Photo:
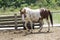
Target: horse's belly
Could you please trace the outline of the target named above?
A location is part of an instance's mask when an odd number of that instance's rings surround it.
[[[38,21],[39,19],[39,17],[32,17],[31,20],[34,21]]]
[[[32,13],[31,15],[31,19],[34,21],[38,21],[41,16],[40,17],[40,13]]]

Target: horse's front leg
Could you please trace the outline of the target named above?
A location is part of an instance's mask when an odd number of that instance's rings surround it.
[[[27,23],[29,22],[25,21],[25,27],[27,31],[29,30],[27,26]]]
[[[26,30],[24,32],[24,36],[27,35],[29,28],[28,30],[27,24],[28,22],[26,20],[24,26]]]
[[[31,27],[31,34],[33,30],[33,23],[34,22],[30,21]]]

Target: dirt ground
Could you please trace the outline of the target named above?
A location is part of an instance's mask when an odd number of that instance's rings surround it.
[[[60,40],[60,27],[54,27],[52,28],[51,28],[50,32],[47,32],[47,28],[43,28],[41,32],[38,32],[39,29],[34,29],[33,33],[30,33],[25,36],[24,37],[24,32],[23,31],[25,30],[16,30],[18,31],[14,30],[1,30],[0,33],[0,40]]]

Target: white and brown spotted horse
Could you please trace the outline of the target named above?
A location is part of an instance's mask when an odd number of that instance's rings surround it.
[[[38,31],[41,31],[43,24],[43,19],[47,19],[46,20],[48,24],[48,31],[46,32],[49,32],[50,28],[50,24],[48,19],[50,16],[50,20],[53,27],[53,22],[52,15],[50,11],[51,10],[44,9],[46,8],[37,9],[33,10],[35,9],[31,9],[27,7],[25,7],[21,9],[20,12],[20,13],[22,17],[22,21],[26,22],[25,23],[25,27],[28,31],[28,27],[26,26],[29,21],[31,25],[31,32],[33,30],[32,25],[33,22],[38,22],[39,20],[40,24],[40,30]]]

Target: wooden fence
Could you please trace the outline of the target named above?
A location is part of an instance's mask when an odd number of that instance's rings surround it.
[[[18,27],[24,27],[24,24],[21,19],[22,19],[20,15],[19,16],[17,14],[14,14],[13,16],[11,15],[11,16],[0,16],[0,28],[10,28],[10,27],[15,27],[16,30]],[[39,26],[39,23],[38,22],[37,23],[34,23],[34,26]],[[57,12],[52,12],[52,13],[60,13],[60,11],[57,11]],[[57,20],[60,19],[60,18],[56,19]],[[53,17],[56,15],[53,15]],[[54,17],[57,18],[57,17]],[[55,19],[52,19],[55,20]],[[58,17],[60,17],[58,16]]]
[[[17,16],[17,14],[14,14],[14,16],[6,16],[2,17],[4,16],[0,17],[0,28],[4,28],[15,27],[16,30],[17,28],[18,27],[23,27],[24,26],[22,21],[21,18],[22,20],[21,16]],[[34,23],[34,26],[38,26],[40,24]]]

